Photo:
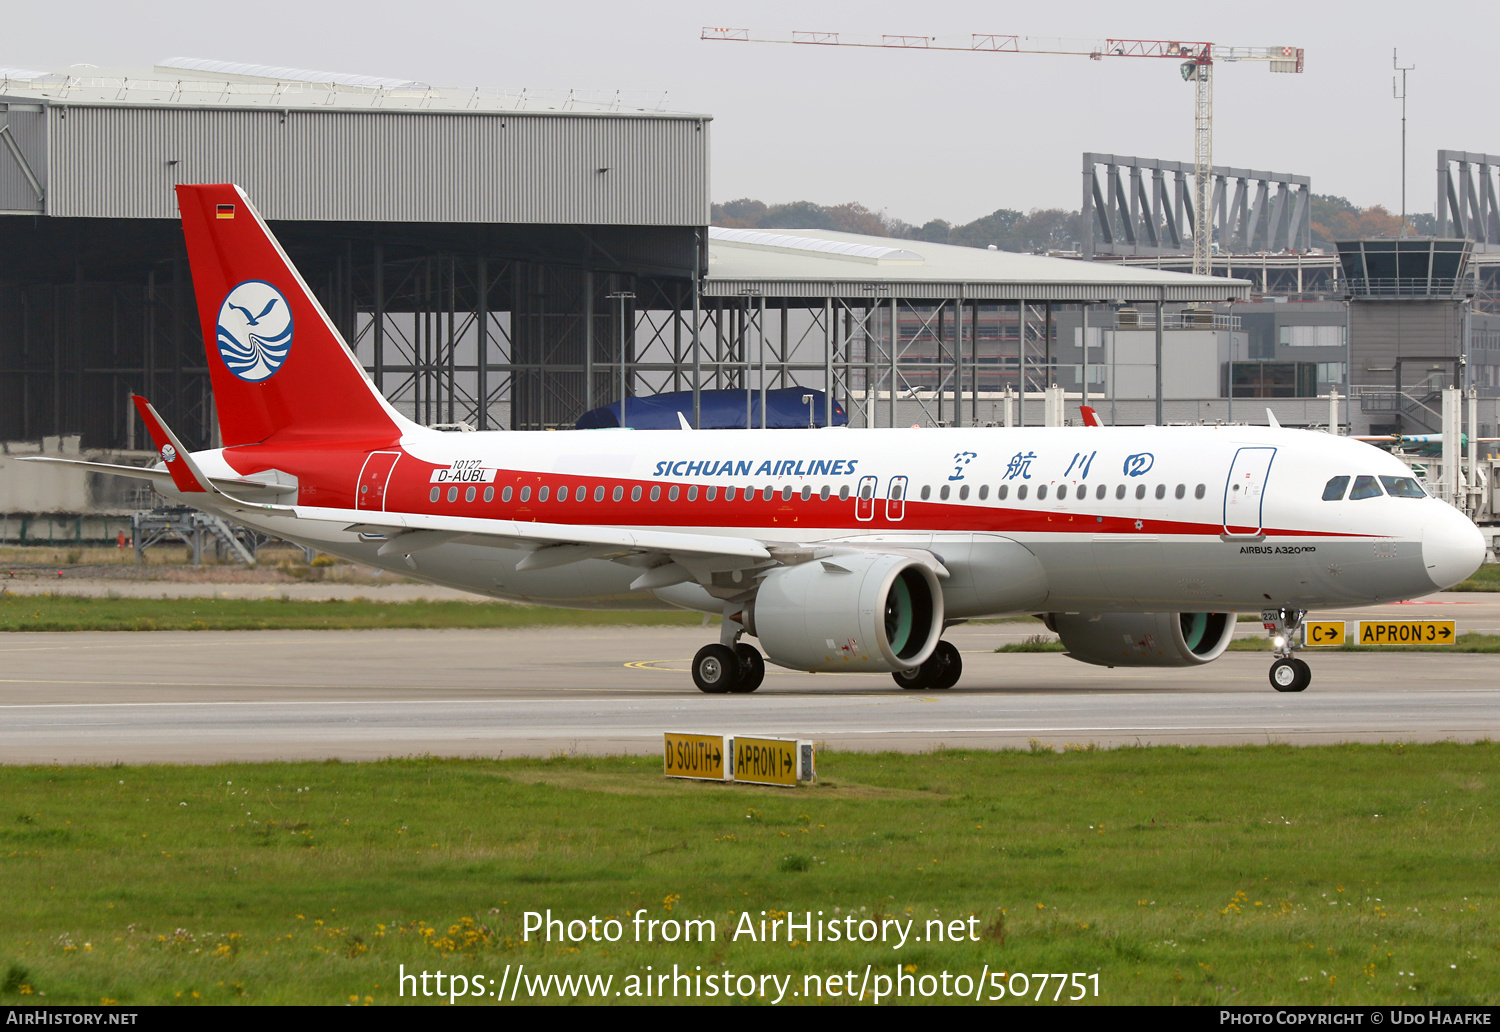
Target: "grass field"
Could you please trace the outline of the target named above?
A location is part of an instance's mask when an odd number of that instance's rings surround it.
[[[0,631],[171,631],[194,630],[426,628],[497,628],[593,625],[697,626],[703,615],[681,611],[634,611],[578,610],[477,601],[432,601],[388,602],[359,599],[341,600],[178,598],[117,598],[56,595],[0,595]]]
[[[1449,589],[1455,591],[1500,591],[1500,563],[1486,563],[1469,579]]]
[[[574,974],[613,976],[609,997],[643,974],[682,969],[791,977],[790,991],[804,991],[804,976],[847,972],[980,977],[985,971],[1028,975],[1056,972],[1098,974],[1099,1003],[1496,1003],[1500,998],[1500,745],[1470,745],[1210,748],[820,755],[820,784],[792,791],[663,780],[659,760],[642,758],[233,765],[212,767],[0,768],[0,880],[0,1001],[11,1003],[397,1003],[397,967],[493,979]],[[931,920],[958,921],[981,941],[868,944],[732,940],[742,916],[811,911],[832,919],[913,921],[918,936]],[[562,919],[624,918],[621,942],[522,942],[524,912],[550,910]],[[713,920],[714,943],[634,943],[629,916],[644,908],[647,920]]]

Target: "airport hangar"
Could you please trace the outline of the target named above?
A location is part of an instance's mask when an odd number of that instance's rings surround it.
[[[1143,307],[1244,299],[1248,282],[931,244],[794,231],[767,233],[709,229],[709,116],[661,111],[662,99],[434,87],[426,83],[174,58],[148,71],[0,69],[0,441],[75,435],[83,448],[122,451],[145,445],[127,394],[147,394],[194,448],[214,444],[216,425],[173,189],[179,183],[233,181],[245,188],[386,396],[421,423],[521,429],[569,428],[583,411],[621,397],[667,390],[831,385],[855,425],[988,422],[978,400],[996,372],[1033,392],[1046,387],[1056,305],[1077,312],[1080,302]],[[914,321],[929,347],[901,337]],[[1020,419],[1043,422],[1036,403]]]

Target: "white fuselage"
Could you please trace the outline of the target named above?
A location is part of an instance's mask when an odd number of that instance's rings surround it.
[[[414,429],[403,438],[382,497],[382,510],[525,522],[666,529],[804,546],[831,543],[935,552],[952,574],[942,585],[949,618],[1038,611],[1226,611],[1267,606],[1346,606],[1425,595],[1467,577],[1483,556],[1483,541],[1473,523],[1447,504],[1427,496],[1323,500],[1325,485],[1337,476],[1410,477],[1409,467],[1376,447],[1323,433],[1232,425],[1227,427],[735,430],[440,433]],[[238,513],[237,520],[353,560],[481,594],[557,605],[638,608],[672,605],[719,613],[723,604],[694,583],[631,591],[639,568],[590,558],[551,569],[517,570],[525,550],[455,540],[410,556],[378,556],[379,542],[362,539],[347,519],[320,521]],[[243,475],[243,461],[221,450],[196,456],[209,475]]]

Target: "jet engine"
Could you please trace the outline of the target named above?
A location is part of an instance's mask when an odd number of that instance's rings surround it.
[[[1236,626],[1236,616],[1232,613],[1125,613],[1103,614],[1079,613],[1050,613],[1044,617],[1047,628],[1058,634],[1071,657],[1087,663],[1108,666],[1178,667],[1200,665],[1218,658],[1227,648]]]
[[[769,660],[787,668],[812,671],[896,672],[914,670],[930,657],[939,640],[944,623],[943,597],[934,568],[908,555],[853,551],[774,570],[764,578],[752,603],[746,606],[741,618],[748,632],[757,637]]]

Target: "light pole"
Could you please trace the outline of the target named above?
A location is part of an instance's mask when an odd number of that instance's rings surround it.
[[[1406,123],[1407,71],[1414,70],[1415,66],[1399,66],[1397,59],[1397,50],[1393,48],[1393,69],[1401,73],[1401,82],[1399,95],[1396,90],[1396,81],[1393,75],[1393,98],[1401,101],[1402,108],[1401,127],[1402,167],[1401,190],[1401,224],[1400,237],[1405,238],[1408,234],[1406,199],[1406,173],[1407,169],[1406,154]]]
[[[619,377],[620,389],[620,401],[619,424],[622,429],[626,427],[626,402],[628,378],[626,356],[626,302],[637,297],[633,292],[617,291],[607,295],[608,299],[618,299],[619,351],[620,373]]]

